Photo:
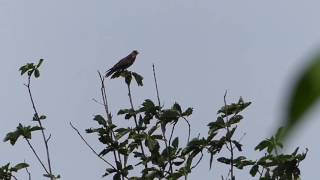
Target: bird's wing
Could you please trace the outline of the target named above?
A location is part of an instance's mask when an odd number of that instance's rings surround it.
[[[129,56],[126,57],[122,59],[111,68],[115,70],[118,69],[125,69],[131,65],[132,64],[131,60]]]

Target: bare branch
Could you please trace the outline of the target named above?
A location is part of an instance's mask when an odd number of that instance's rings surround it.
[[[99,158],[110,166],[114,169],[116,170],[116,169],[113,165],[98,154],[92,147],[84,138],[76,127],[70,122],[69,121],[70,126],[76,131],[79,136],[87,146],[88,147],[89,147],[94,154]]]
[[[153,67],[153,73],[154,79],[156,90],[158,102],[159,108],[161,106],[159,93],[158,89],[158,85],[156,77],[155,67],[154,63],[152,67]]]
[[[53,180],[52,174],[51,163],[49,149],[48,143],[44,130],[43,126],[39,117],[39,115],[36,107],[35,104],[31,90],[31,75],[29,75],[28,78],[28,82],[26,86],[28,90],[29,95],[32,106],[35,113],[35,116],[36,120],[41,128],[41,131],[43,139],[45,145],[47,160],[48,165],[49,169],[49,172],[46,172],[50,175],[50,179]]]
[[[39,162],[45,171],[48,175],[50,174],[51,175],[49,171],[47,169],[37,153],[31,143],[26,137],[25,139],[31,149],[33,153],[36,157]]]

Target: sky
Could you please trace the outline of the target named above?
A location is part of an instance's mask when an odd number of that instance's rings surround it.
[[[2,84],[0,92],[1,136],[15,129],[20,121],[27,125],[31,123],[33,112],[24,84],[27,80],[19,75],[18,68],[28,62],[36,62],[41,58],[45,59],[40,79],[33,82],[32,88],[39,111],[49,117],[45,122],[48,131],[52,136],[50,143],[53,169],[65,179],[100,179],[106,168],[102,162],[94,156],[68,124],[70,121],[84,133],[84,129],[95,126],[92,115],[104,113],[102,107],[91,99],[99,97],[99,80],[97,76],[97,70],[104,72],[120,59],[135,49],[140,52],[135,63],[130,69],[144,75],[144,87],[133,87],[134,104],[138,106],[147,98],[156,100],[155,91],[152,76],[152,64],[156,65],[161,100],[166,107],[170,107],[176,100],[185,108],[192,106],[195,114],[190,118],[193,136],[207,135],[207,124],[215,119],[218,108],[223,105],[223,93],[228,90],[228,102],[236,102],[240,96],[253,103],[244,113],[245,118],[239,127],[238,137],[246,134],[241,142],[244,144],[244,154],[253,159],[263,155],[253,150],[260,141],[272,135],[282,120],[289,91],[295,79],[308,62],[308,58],[316,52],[320,41],[319,2],[315,0],[303,1],[294,0],[274,1],[256,1],[252,0],[234,1],[195,0],[129,1],[70,0],[42,1],[38,0],[22,1],[0,0],[0,55],[1,63],[0,80]],[[317,176],[315,169],[318,163],[320,147],[313,139],[317,134],[320,123],[316,120],[319,115],[317,106],[305,116],[306,122],[289,141],[286,150],[291,153],[297,146],[310,149],[306,160],[301,163],[302,179],[311,179]],[[8,162],[17,163],[25,160],[32,165],[31,171],[34,179],[39,179],[43,172],[24,141],[18,141],[17,145],[13,147],[7,143],[0,143],[0,165]],[[118,80],[108,80],[108,96],[112,114],[116,114],[118,109],[129,107],[125,84]],[[190,179],[220,177],[227,174],[227,168],[222,165],[214,164],[215,169],[208,171],[208,157],[190,176]],[[40,134],[35,134],[31,140],[37,149],[43,148]],[[84,135],[96,149],[102,148],[94,135]],[[235,172],[237,179],[249,179],[248,168],[245,172],[239,171]],[[183,123],[176,134],[183,136],[187,135]],[[115,117],[115,121],[122,121],[120,117]],[[17,176],[23,178],[25,174]]]

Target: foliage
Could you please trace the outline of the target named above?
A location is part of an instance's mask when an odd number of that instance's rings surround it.
[[[14,177],[13,173],[15,173],[22,169],[29,167],[30,166],[26,163],[21,163],[14,165],[16,166],[10,167],[10,163],[7,163],[7,164],[1,167],[0,168],[0,179],[3,180],[11,180],[13,176]]]
[[[261,141],[254,149],[260,152],[265,152],[263,156],[256,160],[250,160],[243,154],[244,148],[240,138],[236,137],[238,126],[244,119],[242,112],[250,106],[251,102],[244,101],[242,97],[235,103],[227,104],[226,93],[224,97],[224,104],[217,112],[217,118],[208,124],[208,133],[203,137],[191,137],[191,126],[189,119],[195,110],[191,107],[184,108],[177,101],[168,107],[161,105],[155,71],[153,67],[158,103],[146,98],[138,107],[133,106],[131,87],[133,78],[139,86],[143,86],[143,77],[138,73],[126,70],[114,73],[110,79],[123,78],[128,90],[128,98],[131,106],[118,110],[117,116],[122,117],[124,123],[113,123],[113,115],[109,112],[109,108],[105,84],[105,78],[99,73],[101,84],[100,89],[105,113],[94,115],[93,120],[97,123],[96,127],[86,129],[87,134],[96,134],[100,143],[105,147],[97,152],[89,144],[77,129],[70,123],[72,127],[79,135],[85,143],[107,166],[103,177],[112,176],[114,180],[122,180],[127,179],[132,180],[165,179],[173,180],[183,178],[187,179],[189,174],[201,163],[204,156],[210,157],[209,165],[211,169],[214,163],[221,163],[227,165],[228,169],[226,177],[221,177],[232,180],[236,179],[235,169],[243,171],[246,167],[250,168],[249,172],[253,178],[257,176],[262,180],[299,179],[300,173],[299,164],[305,159],[308,149],[302,153],[298,153],[299,148],[295,149],[293,153],[287,154],[278,153],[283,147],[281,139],[285,129],[280,128],[276,134],[270,138]],[[39,115],[31,91],[31,77],[40,78],[39,68],[43,62],[41,58],[37,64],[29,63],[20,68],[21,75],[27,74],[27,87],[34,112],[32,120],[38,125],[26,126],[19,123],[15,131],[9,132],[4,139],[14,146],[19,138],[24,139],[45,171],[44,176],[52,180],[60,178],[60,175],[53,175],[51,167],[50,156],[48,144],[51,136],[47,137],[42,121],[46,119],[46,115]],[[31,179],[27,163],[20,163],[14,166],[8,163],[0,168],[0,180],[18,179],[12,174],[22,169],[26,169]],[[31,143],[32,135],[37,131],[41,131],[45,147],[47,161],[46,163],[41,159]],[[187,136],[175,136],[176,129],[181,123],[185,123],[187,127],[185,132]],[[223,151],[227,151],[227,155],[221,155]],[[134,175],[139,169],[141,174]],[[127,128],[124,124],[128,124]]]
[[[10,142],[11,145],[14,146],[20,137],[25,140],[42,167],[45,172],[44,177],[51,179],[51,180],[60,178],[60,175],[55,176],[52,172],[51,165],[48,142],[49,142],[51,135],[47,138],[44,127],[42,121],[48,118],[44,115],[39,115],[33,97],[31,89],[31,81],[32,77],[39,78],[40,76],[40,71],[39,69],[42,64],[44,60],[41,58],[37,64],[32,63],[28,63],[19,68],[19,71],[21,71],[21,75],[27,75],[27,82],[25,85],[27,88],[34,113],[32,120],[39,125],[33,126],[29,126],[31,125],[26,126],[19,123],[15,131],[10,132],[4,137],[4,142]],[[41,131],[45,147],[47,159],[47,167],[31,143],[32,135],[36,131]],[[9,169],[9,164],[3,166],[1,170],[3,174],[4,179],[6,178],[11,179],[11,175],[13,171],[15,172],[20,169],[29,167],[29,165],[25,163],[21,163]],[[31,178],[29,175],[29,179]]]
[[[191,126],[188,119],[193,114],[193,108],[190,107],[183,109],[178,102],[168,107],[161,105],[156,83],[158,102],[156,103],[149,99],[144,100],[139,107],[135,108],[132,102],[131,84],[132,76],[138,75],[137,85],[142,86],[142,76],[134,72],[125,70],[114,74],[110,79],[123,78],[128,88],[128,96],[131,106],[127,108],[120,109],[117,114],[130,124],[132,122],[130,127],[126,127],[119,121],[120,125],[113,123],[111,114],[108,109],[107,97],[105,93],[104,79],[100,78],[103,103],[106,110],[106,118],[101,114],[95,115],[93,119],[99,126],[87,129],[86,132],[90,134],[97,134],[99,142],[106,146],[98,154],[99,158],[110,157],[114,157],[114,165],[106,169],[104,176],[113,176],[113,179],[130,179],[134,180],[151,179],[179,179],[183,177],[186,179],[193,169],[197,167],[205,155],[210,156],[210,169],[215,161],[228,165],[228,170],[226,179],[236,179],[234,168],[242,170],[246,167],[251,167],[250,173],[253,177],[260,173],[260,179],[280,179],[292,177],[292,179],[300,176],[299,163],[305,158],[306,153],[298,154],[298,148],[293,154],[273,154],[282,144],[280,140],[280,133],[268,139],[262,141],[255,149],[261,151],[267,149],[267,154],[257,160],[250,160],[245,155],[236,156],[235,152],[242,153],[243,147],[240,140],[235,137],[238,126],[244,118],[241,114],[252,103],[244,101],[241,96],[237,103],[226,104],[226,93],[224,99],[224,104],[218,111],[218,116],[216,120],[208,124],[208,134],[204,137],[194,137],[190,139]],[[185,133],[189,136],[173,137],[178,123],[184,122],[189,126]],[[227,157],[219,155],[222,150],[226,150],[231,154]],[[132,176],[138,169],[142,170],[140,176]],[[155,84],[156,78],[154,73]]]
[[[293,87],[291,89],[291,94],[289,98],[288,104],[287,117],[284,122],[286,129],[285,133],[282,135],[285,137],[293,131],[295,127],[305,120],[302,118],[313,106],[318,100],[320,96],[320,54],[318,54],[311,58],[310,62],[297,78],[294,83]]]

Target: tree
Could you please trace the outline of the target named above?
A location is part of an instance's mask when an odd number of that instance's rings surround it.
[[[93,120],[97,123],[97,127],[85,129],[87,134],[96,134],[99,142],[105,146],[102,150],[98,151],[94,149],[75,126],[70,122],[71,126],[87,146],[91,149],[94,154],[106,164],[106,171],[103,176],[113,176],[114,180],[165,179],[187,179],[189,174],[200,164],[204,156],[208,156],[210,160],[209,169],[215,162],[226,164],[226,176],[221,179],[236,179],[235,169],[243,171],[246,167],[250,168],[249,174],[253,177],[257,177],[262,180],[285,179],[298,179],[300,175],[299,164],[305,159],[308,150],[298,154],[298,147],[292,154],[283,154],[279,151],[284,147],[281,140],[283,128],[279,129],[276,135],[261,141],[254,149],[263,153],[260,159],[254,160],[248,159],[243,152],[244,147],[241,143],[241,138],[235,137],[238,125],[245,118],[240,114],[252,104],[244,101],[242,97],[235,103],[227,103],[227,91],[223,97],[224,103],[217,113],[216,119],[208,124],[208,132],[203,135],[191,138],[190,133],[192,128],[188,119],[193,114],[193,107],[183,108],[177,101],[171,107],[165,107],[161,104],[155,70],[153,65],[153,72],[157,97],[157,103],[147,98],[137,108],[133,105],[131,88],[134,79],[138,86],[143,86],[143,77],[138,73],[126,70],[114,72],[112,78],[124,80],[128,93],[128,98],[130,106],[119,110],[117,115],[123,117],[122,123],[114,122],[112,113],[110,113],[104,76],[99,72],[99,78],[101,85],[100,89],[102,102],[95,101],[104,106],[104,112],[94,116]],[[16,130],[8,133],[4,140],[14,145],[20,136],[25,140],[44,170],[44,176],[52,180],[60,178],[60,175],[54,175],[50,163],[50,156],[48,143],[51,136],[47,137],[42,122],[47,117],[38,113],[31,91],[31,77],[40,78],[39,68],[44,60],[40,60],[38,64],[28,63],[20,68],[21,75],[26,74],[28,79],[27,87],[34,112],[33,120],[39,125],[35,126],[26,126],[19,124]],[[0,180],[18,179],[13,175],[20,169],[26,169],[30,166],[26,163],[19,163],[11,168],[9,163],[0,168]],[[46,152],[47,163],[40,159],[37,152],[31,144],[32,134],[39,130],[42,135]],[[179,123],[187,123],[186,136],[173,136]],[[228,150],[229,156],[220,155],[221,150]],[[236,156],[234,152],[238,152],[244,155]],[[28,178],[31,179],[30,172]]]

